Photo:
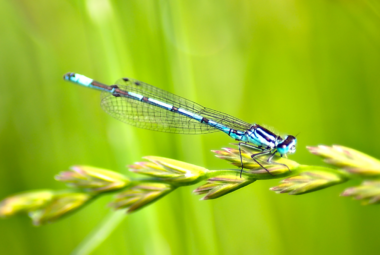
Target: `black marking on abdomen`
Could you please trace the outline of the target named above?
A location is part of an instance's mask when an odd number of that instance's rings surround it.
[[[208,119],[204,117],[201,119],[201,123],[205,123],[208,124],[209,123],[209,119]]]
[[[171,111],[174,112],[178,112],[178,108],[173,106],[172,107]]]
[[[142,85],[138,82],[135,82],[135,85],[140,86],[138,85]]]
[[[119,94],[124,95],[128,97],[132,96],[127,92],[129,91],[119,90],[121,89],[116,89],[115,92]]]
[[[127,82],[129,81],[129,78],[123,78],[124,81]]]
[[[116,85],[111,85],[110,88],[114,89],[112,95],[115,97],[120,97],[121,96],[120,93],[119,93],[115,90],[118,90],[119,87]]]
[[[70,78],[76,75],[74,74],[76,73],[70,72],[69,72],[64,75],[64,79],[66,79],[66,77]]]
[[[109,86],[108,86],[97,81],[93,80],[91,83],[91,85],[92,85],[96,87],[102,88],[108,90],[109,90]]]

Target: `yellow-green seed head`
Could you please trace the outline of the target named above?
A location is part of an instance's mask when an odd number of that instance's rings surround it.
[[[376,204],[380,203],[380,180],[372,180],[370,181],[365,181],[360,185],[355,187],[351,187],[345,190],[341,195],[344,196],[350,196],[357,200],[361,200],[363,204],[367,205],[368,204]]]
[[[129,166],[130,171],[137,173],[159,178],[168,182],[178,185],[187,185],[191,184],[199,178],[203,176],[208,170],[202,167],[171,159],[161,157],[149,156],[144,158],[152,162],[138,162],[134,164]]]
[[[121,174],[117,173],[113,171],[102,169],[89,166],[84,166],[74,166],[69,170],[61,173],[55,177],[56,180],[67,183],[70,187],[74,187],[86,190],[92,192],[102,192],[120,189],[128,185],[130,181],[127,177]]]
[[[92,197],[88,193],[72,192],[60,192],[56,193],[50,201],[42,207],[40,209],[30,212],[29,216],[31,217],[35,225],[40,225],[52,222],[77,209],[90,199]]]
[[[234,175],[221,175],[212,177],[207,180],[207,182],[196,189],[193,192],[199,195],[207,194],[201,199],[203,200],[214,199],[220,197],[238,189],[247,185],[255,181],[245,175],[240,178],[239,173]]]
[[[114,200],[110,205],[112,207],[116,209],[128,208],[127,212],[130,213],[142,208],[162,197],[172,191],[174,187],[168,184],[160,183],[143,183],[131,187],[124,191],[118,194]]]
[[[316,147],[308,147],[310,152],[324,158],[324,161],[329,164],[334,165],[340,168],[349,173],[357,175],[361,177],[372,178],[376,178],[380,177],[380,161],[370,156],[363,153],[347,147],[335,145],[331,146],[325,146],[321,145]]]
[[[345,181],[346,179],[342,177],[339,173],[335,173],[326,171],[320,171],[314,170],[316,171],[306,171],[294,176],[285,179],[281,181],[281,183],[277,186],[271,188],[269,189],[278,193],[288,193],[291,195],[296,195],[303,194],[326,188],[341,182]]]
[[[54,192],[50,190],[38,190],[36,191],[31,191],[18,194],[11,196],[6,198],[0,202],[0,217],[5,217],[13,215],[18,213],[29,212],[37,209],[42,207],[48,203],[54,196]]]

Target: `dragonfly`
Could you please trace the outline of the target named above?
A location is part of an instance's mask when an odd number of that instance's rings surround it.
[[[243,164],[240,145],[242,145],[250,147],[260,152],[250,155],[253,160],[270,174],[271,174],[257,159],[259,156],[268,155],[267,163],[272,164],[287,165],[271,161],[277,152],[282,157],[296,152],[296,137],[289,135],[283,138],[260,125],[256,124],[250,124],[232,116],[219,111],[208,108],[184,98],[138,80],[130,78],[122,78],[116,81],[114,85],[107,85],[80,74],[70,72],[64,75],[64,80],[86,87],[102,91],[101,98],[101,106],[104,111],[113,117],[123,122],[140,128],[164,132],[183,134],[202,134],[220,131],[238,141],[241,164],[241,168],[240,177],[243,170]]]

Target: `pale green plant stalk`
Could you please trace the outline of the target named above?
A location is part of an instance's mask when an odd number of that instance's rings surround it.
[[[241,157],[238,149],[229,148],[213,151],[218,158],[229,161],[236,169],[214,170],[171,159],[153,156],[145,157],[146,162],[138,162],[129,166],[130,171],[146,177],[133,179],[113,171],[87,166],[74,166],[70,170],[62,172],[54,178],[58,181],[66,183],[71,189],[67,190],[42,190],[30,191],[18,194],[5,198],[0,204],[0,217],[6,217],[26,212],[36,226],[52,222],[74,212],[101,195],[112,192],[117,194],[109,205],[116,210],[124,210],[128,213],[134,212],[156,201],[183,186],[192,185],[203,182],[193,193],[204,196],[200,200],[216,199],[257,181],[269,179],[283,178],[278,185],[269,189],[278,193],[287,193],[291,195],[301,195],[330,187],[357,178],[364,180],[361,185],[344,190],[341,196],[350,196],[358,200],[362,200],[363,204],[375,204],[380,203],[380,161],[363,153],[346,147],[334,145],[326,146],[308,147],[310,152],[323,158],[331,167],[304,165],[282,157],[275,156],[270,164],[267,162],[268,156],[262,156],[257,158],[266,169],[253,161],[251,155],[258,152],[248,147],[242,147]],[[96,247],[98,242],[107,238],[103,234],[99,236],[99,231],[95,231],[76,251],[76,254],[87,254]],[[120,216],[110,228],[106,228],[108,233],[122,221]],[[244,167],[240,178],[240,167]]]
[[[145,157],[148,161],[135,163],[129,166],[131,171],[147,177],[134,179],[112,171],[88,166],[74,166],[70,170],[62,172],[56,176],[56,180],[66,183],[71,189],[62,191],[44,190],[26,192],[5,198],[0,205],[0,216],[5,217],[20,213],[28,213],[35,225],[39,225],[54,221],[80,208],[100,195],[112,192],[116,193],[114,200],[110,203],[111,207],[117,210],[124,209],[129,213],[136,211],[158,200],[178,188],[203,182],[199,187],[194,190],[194,194],[203,195],[202,200],[214,199],[218,198],[259,180],[284,178],[279,185],[270,189],[278,193],[287,193],[291,195],[298,195],[312,192],[345,182],[354,178],[364,179],[362,185],[346,189],[341,196],[350,196],[363,201],[364,204],[374,204],[380,202],[380,161],[367,155],[352,149],[341,146],[318,146],[308,148],[310,152],[323,158],[331,167],[303,165],[288,159],[277,156],[273,157],[273,163],[267,164],[267,155],[257,158],[266,168],[265,170],[251,159],[251,155],[258,152],[248,147],[242,147],[241,160],[238,149],[229,148],[213,151],[218,158],[228,161],[237,168],[222,170],[211,170],[198,166],[171,159],[153,156]],[[241,162],[243,166],[243,171],[240,178],[240,172]]]

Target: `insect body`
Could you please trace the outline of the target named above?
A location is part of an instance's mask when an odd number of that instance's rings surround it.
[[[262,151],[251,156],[253,160],[265,169],[255,158],[260,155],[269,154],[268,163],[271,163],[271,160],[277,151],[281,156],[294,153],[296,149],[296,138],[290,135],[285,137],[284,139],[265,128],[256,124],[250,124],[224,113],[211,109],[202,106],[189,100],[163,90],[140,81],[129,78],[123,78],[118,80],[115,85],[108,86],[85,76],[74,73],[67,73],[64,77],[65,80],[87,87],[103,91],[101,98],[101,107],[110,115],[119,120],[131,125],[142,128],[164,132],[187,134],[198,134],[222,131],[239,142],[239,151],[240,149],[240,142]]]

